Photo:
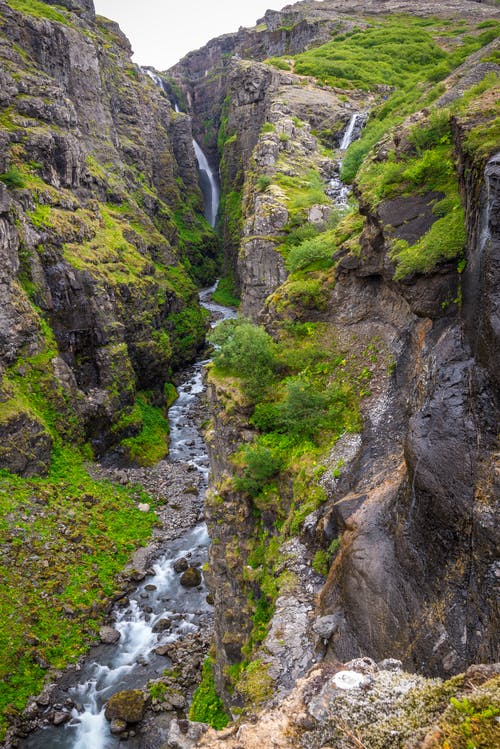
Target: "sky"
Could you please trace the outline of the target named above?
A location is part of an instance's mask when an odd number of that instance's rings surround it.
[[[93,0],[97,13],[118,22],[122,30],[130,40],[134,53],[134,61],[140,65],[150,65],[161,71],[170,67],[190,51],[197,49],[216,36],[236,31],[241,26],[254,26],[257,19],[262,17],[268,8],[279,9],[292,1],[290,0]]]

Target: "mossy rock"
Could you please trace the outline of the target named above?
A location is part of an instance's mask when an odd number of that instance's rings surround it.
[[[105,706],[105,716],[108,721],[118,720],[122,720],[128,723],[137,723],[143,719],[147,702],[147,698],[141,690],[125,690],[112,696]]]
[[[17,411],[11,401],[6,404],[0,404],[3,412],[0,416],[0,468],[5,468],[11,472],[26,477],[42,475],[48,471],[50,465],[52,444],[52,439],[41,422],[29,411],[21,409]]]
[[[180,580],[180,584],[188,588],[197,586],[201,584],[202,577],[201,572],[198,568],[194,567],[189,567],[181,576]]]

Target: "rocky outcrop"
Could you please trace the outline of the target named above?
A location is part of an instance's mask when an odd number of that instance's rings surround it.
[[[303,276],[320,281],[311,295],[297,274],[290,281],[286,242],[296,227],[326,226],[335,206],[327,185],[336,172],[336,164],[318,153],[321,139],[337,146],[353,110],[368,110],[376,94],[346,96],[288,72],[268,72],[262,64],[240,59],[227,64],[228,96],[224,105],[221,170],[225,192],[241,191],[239,247],[231,235],[226,243],[241,290],[243,313],[279,337],[285,327],[298,323],[325,324],[345,358],[375,348],[386,353],[371,369],[369,392],[362,399],[363,429],[357,434],[345,434],[322,460],[326,469],[321,482],[327,500],[304,521],[289,549],[282,543],[274,577],[293,569],[293,579],[273,603],[274,613],[259,645],[255,644],[262,594],[256,571],[263,543],[283,537],[273,530],[280,502],[289,509],[293,478],[281,476],[272,507],[257,507],[233,483],[242,455],[233,456],[238,446],[254,439],[250,407],[231,380],[210,380],[213,423],[210,435],[213,488],[207,510],[213,543],[207,577],[215,596],[216,683],[228,705],[256,704],[292,687],[293,681],[318,657],[332,663],[366,655],[379,661],[390,656],[401,658],[406,669],[442,676],[463,670],[474,662],[499,659],[494,631],[499,626],[495,602],[498,579],[494,558],[499,539],[494,524],[498,466],[495,425],[499,408],[493,360],[497,359],[497,155],[473,153],[468,138],[481,116],[452,118],[454,160],[466,209],[467,263],[441,259],[429,269],[397,278],[393,245],[399,241],[414,247],[433,227],[439,215],[433,208],[445,195],[437,189],[406,190],[374,199],[374,184],[355,188],[359,204],[358,229],[332,247],[334,271]],[[369,165],[416,156],[407,134],[428,115],[424,111],[397,127],[369,154]],[[447,93],[479,83],[490,70],[477,53],[444,83]],[[342,537],[319,597],[310,563],[315,553]],[[453,18],[461,10],[477,20],[495,12],[478,4],[448,2],[438,11]],[[356,10],[353,3],[315,3],[319,15]],[[240,662],[256,666],[247,683],[227,679]],[[409,11],[408,3],[384,4],[384,9]],[[423,17],[432,13],[425,1],[417,10]],[[282,13],[300,13],[308,4],[302,3]],[[366,5],[367,13],[377,13],[381,6]],[[298,574],[296,564],[302,557],[305,569]]]
[[[47,468],[53,430],[78,441],[90,439],[97,454],[141,429],[136,417],[120,425],[124,411],[131,410],[138,390],[155,391],[155,405],[165,405],[163,387],[173,368],[182,366],[194,356],[206,332],[194,285],[183,266],[192,268],[192,279],[211,280],[217,263],[218,242],[201,215],[203,202],[199,187],[189,117],[174,113],[166,97],[130,60],[131,46],[115,23],[95,17],[93,2],[69,0],[56,10],[21,13],[6,5],[2,9],[0,54],[2,62],[0,189],[0,253],[2,260],[0,335],[2,387],[0,397],[9,416],[8,427],[24,457],[2,450],[2,465],[25,475]],[[27,419],[23,402],[34,378],[61,414],[56,425],[39,409]],[[20,356],[24,359],[22,382],[13,367]]]
[[[467,703],[479,712],[481,704],[496,701],[498,693],[498,665],[490,667],[473,666],[464,674],[448,682],[427,679],[402,671],[400,661],[388,659],[377,664],[366,657],[342,664],[314,666],[297,684],[288,697],[277,706],[271,706],[261,714],[258,721],[242,722],[219,732],[209,731],[197,741],[195,737],[184,744],[167,743],[167,746],[198,747],[206,749],[256,749],[263,746],[272,746],[278,749],[317,749],[324,746],[347,749],[353,746],[381,749],[396,747],[419,749],[440,747],[445,739],[456,740],[464,727],[459,708]],[[492,716],[485,719],[476,718],[474,731],[475,741],[495,742],[495,720]],[[455,708],[447,708],[450,696],[455,699]]]

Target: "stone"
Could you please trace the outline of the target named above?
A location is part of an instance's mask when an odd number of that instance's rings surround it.
[[[313,631],[320,637],[325,640],[328,640],[335,631],[338,625],[338,616],[334,615],[328,615],[317,618],[312,627]]]
[[[189,565],[188,560],[184,557],[182,557],[174,561],[173,568],[176,573],[180,573],[183,572],[188,569]]]
[[[121,636],[120,631],[108,626],[104,626],[100,628],[99,635],[100,639],[103,644],[109,644],[111,645],[117,643]]]
[[[127,722],[119,718],[116,718],[110,721],[110,732],[115,735],[123,733],[127,728]]]
[[[68,722],[71,718],[71,714],[64,711],[55,711],[52,718],[52,723],[57,726],[57,725],[61,725]]]
[[[152,629],[152,631],[156,633],[165,631],[171,628],[172,620],[168,618],[162,618],[155,623]]]
[[[198,568],[194,567],[188,567],[188,569],[181,574],[180,580],[180,584],[185,587],[195,587],[201,584],[202,578],[201,572]]]
[[[140,512],[147,513],[151,510],[150,505],[147,503],[139,503],[138,505],[138,509]]]
[[[128,723],[137,723],[143,719],[147,702],[147,696],[140,690],[127,690],[114,694],[108,701],[105,706],[105,717],[110,722],[115,719],[119,719]]]

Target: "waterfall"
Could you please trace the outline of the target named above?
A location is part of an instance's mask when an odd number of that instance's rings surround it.
[[[354,113],[351,117],[339,147],[342,150],[346,150],[352,142],[353,138],[353,133],[359,117],[360,117],[360,113]]]
[[[342,165],[342,159],[339,159],[335,176],[330,179],[326,193],[334,200],[337,207],[343,209],[347,207],[351,189],[349,185],[344,184],[340,178],[340,172]],[[359,132],[366,120],[366,114],[358,112],[352,115],[340,143],[339,150],[344,151],[348,148],[355,138],[359,136]]]
[[[220,194],[217,179],[211,168],[203,151],[195,139],[192,142],[198,166],[200,187],[204,197],[204,214],[210,226],[214,227],[216,221],[219,203]],[[161,77],[149,69],[143,67],[143,70],[164,93],[168,96],[169,94]],[[175,112],[180,113],[180,108],[174,99],[174,106]]]
[[[208,163],[206,156],[197,142],[193,138],[193,145],[197,161],[200,178],[200,184],[205,200],[205,207],[204,214],[211,227],[215,226],[219,202],[219,189],[216,178]]]

